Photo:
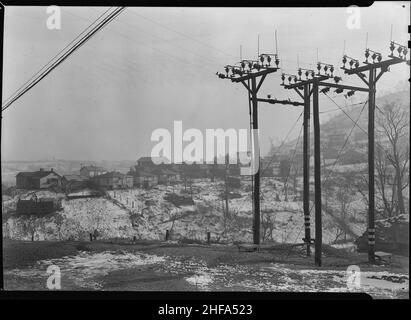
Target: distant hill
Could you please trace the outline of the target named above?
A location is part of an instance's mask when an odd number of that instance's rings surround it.
[[[326,122],[321,124],[321,130],[323,135],[326,135],[338,133],[348,133],[352,128],[354,124],[347,116],[347,115],[340,111],[333,117]],[[380,116],[379,115],[379,109],[382,110],[385,104],[393,102],[405,108],[410,108],[410,90],[405,90],[399,92],[393,93],[380,97],[376,99],[376,117]],[[347,109],[343,109],[352,119],[356,121],[362,109],[362,105],[358,105]],[[368,122],[368,105],[366,105],[364,109],[358,122],[358,125],[365,130],[367,130]],[[357,126],[352,133],[355,134],[362,131]]]
[[[368,123],[368,105],[366,105],[360,117],[360,114],[363,103],[346,108],[343,108],[344,112],[340,111],[336,111],[333,117],[321,123],[321,136],[322,140],[331,135],[340,134],[347,135],[354,125],[352,120],[356,121],[359,117],[358,126],[367,131]],[[380,116],[380,111],[378,109],[382,110],[385,104],[393,102],[405,108],[410,109],[410,90],[408,89],[385,95],[377,98],[376,103],[377,108],[376,113],[376,117]],[[297,139],[290,140],[281,148],[280,153],[289,153],[296,146]],[[361,129],[356,126],[353,130],[352,137],[364,135],[365,134]],[[300,137],[299,148],[302,147],[302,137]],[[272,150],[278,151],[278,146]],[[311,141],[311,147],[313,147],[313,141]],[[311,139],[313,139],[313,135],[311,132]],[[310,130],[313,130],[312,126]],[[327,105],[327,107],[332,105]]]

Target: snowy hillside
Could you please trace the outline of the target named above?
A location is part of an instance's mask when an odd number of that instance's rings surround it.
[[[131,238],[155,240],[165,239],[166,230],[170,231],[172,241],[185,239],[205,241],[207,237],[207,232],[211,232],[211,241],[228,242],[252,242],[252,202],[249,181],[243,181],[240,189],[234,190],[241,197],[229,200],[229,215],[224,218],[225,202],[221,195],[224,188],[223,181],[212,182],[197,180],[192,185],[194,205],[177,207],[165,199],[166,195],[174,192],[179,194],[190,193],[188,186],[186,191],[183,185],[175,186],[158,186],[150,190],[139,189],[108,191],[108,198],[92,198],[68,200],[62,200],[63,211],[43,217],[19,217],[12,215],[3,224],[4,236],[14,239],[30,240],[33,235],[35,240],[66,240],[70,239],[89,240],[89,234],[97,230],[100,238]],[[302,201],[293,201],[295,196],[289,192],[287,202],[284,196],[282,187],[283,183],[272,178],[263,178],[262,183],[262,198],[261,203],[263,240],[281,243],[293,243],[300,242],[304,235]],[[323,237],[326,244],[335,241],[338,226],[333,215],[324,213],[324,227]],[[365,227],[365,223],[353,222],[351,226],[356,235],[361,235]],[[5,202],[10,208],[17,201],[16,197]],[[361,210],[361,202],[349,210]],[[314,225],[313,210],[312,215],[312,229]]]

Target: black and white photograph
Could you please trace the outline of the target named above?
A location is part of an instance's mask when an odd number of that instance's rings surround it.
[[[410,33],[410,1],[375,1],[370,6],[312,7],[252,7],[112,6],[34,5],[7,5],[3,5],[1,149],[2,230],[2,289],[6,291],[55,292],[63,291],[112,292],[250,293],[363,294],[372,299],[409,299]],[[252,315],[252,304],[227,305],[214,314]],[[180,315],[189,318],[196,312],[214,312],[165,306],[158,309],[158,315]]]

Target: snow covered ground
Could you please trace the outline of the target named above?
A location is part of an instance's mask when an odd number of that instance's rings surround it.
[[[89,239],[89,234],[97,230],[101,238],[131,238],[135,233],[128,212],[115,205],[110,201],[104,198],[84,198],[86,199],[62,200],[63,210],[54,214],[48,215],[44,217],[13,217],[8,219],[3,225],[3,234],[8,238],[22,240],[31,240],[31,235],[34,231],[34,240],[85,240]]]
[[[229,200],[229,217],[224,219],[225,202],[221,195],[224,190],[223,182],[195,181],[192,187],[195,206],[177,208],[164,200],[164,196],[168,192],[180,193],[184,190],[184,186],[164,186],[160,185],[150,190],[139,189],[122,191],[109,191],[111,196],[135,213],[135,227],[140,239],[164,239],[166,230],[172,230],[172,239],[188,238],[194,240],[206,240],[207,231],[211,232],[211,239],[227,242],[248,242],[252,240],[251,228],[252,224],[252,201],[249,183],[243,180],[241,190],[232,190],[242,196]],[[263,222],[268,218],[273,224],[273,232],[264,240],[282,243],[289,243],[300,242],[304,235],[303,225],[304,221],[302,205],[302,201],[293,201],[294,196],[291,191],[286,202],[282,189],[282,184],[278,180],[263,178],[261,188],[262,192],[261,209]],[[328,244],[335,240],[336,224],[333,217],[324,214],[323,221],[325,228],[323,234],[323,241]],[[348,223],[357,235],[361,235],[365,229],[365,225],[354,223]],[[312,220],[311,225],[313,234],[315,221],[312,213]],[[360,210],[361,203],[350,210]],[[189,186],[186,190],[189,194]]]
[[[376,298],[392,298],[406,294],[409,290],[409,276],[405,274],[391,273],[384,271],[362,272],[360,278],[360,286],[354,289],[347,286],[347,272],[343,270],[329,270],[299,269],[283,264],[236,265],[220,264],[210,267],[202,259],[165,256],[136,252],[132,253],[123,251],[107,251],[98,253],[92,253],[82,252],[74,256],[67,256],[57,259],[41,260],[31,267],[5,271],[6,287],[8,277],[19,277],[21,283],[36,281],[46,289],[47,267],[51,265],[60,266],[63,288],[97,290],[105,289],[105,277],[110,277],[110,273],[116,271],[123,271],[137,268],[143,274],[145,269],[141,269],[142,266],[150,266],[150,272],[174,275],[182,280],[194,290],[207,291],[253,291],[336,292],[347,292],[351,291],[366,292]],[[127,285],[128,290],[133,290],[133,286]]]
[[[22,240],[30,240],[34,232],[34,240],[88,240],[89,234],[97,230],[100,238],[132,238],[152,240],[161,240],[165,238],[166,230],[170,230],[171,239],[176,240],[186,239],[206,241],[207,232],[211,232],[211,240],[223,242],[250,242],[252,238],[252,209],[251,186],[249,182],[242,180],[242,188],[232,191],[242,196],[229,200],[229,217],[224,217],[225,203],[223,197],[224,185],[222,181],[197,180],[193,182],[192,189],[195,205],[177,207],[164,199],[167,193],[190,194],[190,187],[184,188],[183,184],[172,186],[159,185],[150,190],[140,189],[108,191],[110,198],[90,198],[66,200],[62,201],[63,210],[54,214],[43,217],[10,217],[3,225],[3,233],[8,238]],[[294,201],[290,183],[288,201],[283,193],[283,183],[273,178],[263,178],[261,186],[262,199],[261,208],[263,225],[262,232],[266,231],[265,241],[273,241],[281,243],[291,243],[300,242],[304,235],[302,201]],[[338,230],[333,217],[324,213],[323,220],[324,225],[323,240],[326,244],[334,241]],[[354,222],[349,225],[360,236],[365,229],[365,223],[359,224]],[[63,194],[54,194],[49,191],[39,191],[37,197],[63,197]],[[12,208],[17,201],[17,197],[7,200],[5,205]],[[361,210],[361,203],[354,202],[350,210]],[[314,218],[312,213],[312,234],[314,231]],[[271,227],[272,232],[268,232]]]

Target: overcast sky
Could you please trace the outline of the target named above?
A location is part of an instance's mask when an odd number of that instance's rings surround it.
[[[285,72],[296,73],[298,57],[300,67],[309,67],[317,62],[317,47],[320,61],[332,63],[339,69],[346,40],[345,53],[362,61],[367,33],[370,48],[388,55],[391,25],[393,25],[393,40],[407,44],[410,7],[408,2],[382,2],[361,10],[361,29],[349,30],[346,25],[348,14],[346,8],[260,8],[128,8],[119,16],[4,112],[2,122],[2,159],[29,160],[49,159],[110,160],[131,160],[150,153],[154,143],[150,141],[151,132],[157,128],[172,128],[173,120],[183,120],[183,129],[192,128],[249,128],[247,94],[242,85],[219,79],[215,74],[227,64],[238,62],[241,44],[243,58],[255,59],[257,54],[257,39],[260,34],[260,53],[275,52],[274,29],[278,34],[278,50]],[[108,9],[101,7],[62,7],[62,30],[49,30],[46,26],[46,7],[7,7],[5,11],[3,79],[3,101],[7,98],[102,13]],[[259,111],[262,152],[268,151],[270,136],[277,142],[283,138],[301,113],[299,108],[260,104]],[[391,72],[383,76],[378,85],[380,92],[394,91],[397,81],[408,79],[409,69],[403,64],[393,66]],[[274,97],[298,99],[297,95],[280,87],[280,72],[268,77],[261,90],[261,96],[271,93]],[[320,101],[322,111],[336,108],[325,96]],[[335,99],[342,106],[353,102],[340,96]],[[344,77],[346,83],[361,84],[355,77]],[[298,136],[300,125],[292,132],[292,137]],[[356,102],[365,98],[356,93]],[[333,112],[322,115],[328,118]]]

